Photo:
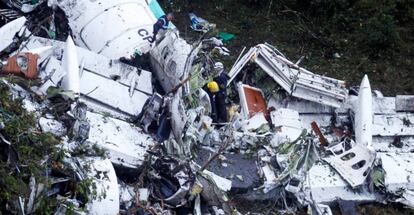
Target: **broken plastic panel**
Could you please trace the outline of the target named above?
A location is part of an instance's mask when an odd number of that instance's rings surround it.
[[[14,42],[15,35],[18,34],[22,37],[23,32],[30,33],[24,26],[27,20],[24,16],[14,20],[8,23],[0,28],[0,53]]]
[[[291,142],[297,139],[301,134],[303,130],[298,112],[290,109],[282,108],[280,108],[276,110],[271,112],[270,114],[272,122],[275,128],[277,133],[281,136],[286,137],[287,142]]]
[[[364,184],[365,180],[369,174],[372,168],[373,162],[375,161],[376,153],[371,149],[366,146],[361,144],[357,144],[351,140],[347,138],[342,142],[336,145],[332,146],[326,149],[333,155],[323,158],[323,159],[331,165],[344,179],[346,181],[354,188],[363,184]]]
[[[332,169],[329,165],[320,163],[316,163],[309,171],[306,181],[304,189],[305,193],[309,196],[307,198],[317,203],[329,203],[334,202],[340,200],[344,200],[361,202],[368,201],[381,201],[382,199],[380,195],[373,193],[369,192],[367,187],[363,186],[362,187],[359,192],[355,192],[354,190],[349,188],[349,184],[336,172]]]
[[[186,41],[179,37],[178,31],[172,30],[168,30],[163,39],[155,44],[153,48],[150,52],[150,58],[152,67],[154,72],[165,92],[169,92],[171,91],[180,84],[182,80],[186,79],[188,75],[186,65],[189,64],[191,67],[192,58],[190,55],[192,48]]]
[[[36,54],[25,52],[27,53],[21,53],[13,56],[8,59],[5,65],[3,65],[1,72],[4,74],[11,74],[20,75],[30,79],[34,79],[37,78],[38,74],[38,60],[39,56]]]
[[[318,75],[306,70],[291,62],[273,50],[273,48],[265,44],[260,44],[250,49],[238,62],[237,61],[229,73],[230,79],[228,83],[229,85],[232,81],[248,62],[252,61],[256,63],[284,89],[288,93],[295,97],[339,108],[348,96],[347,90],[345,87],[345,82],[339,80]]]
[[[93,200],[87,204],[86,209],[88,210],[88,214],[96,215],[107,214],[118,214],[119,210],[119,191],[117,179],[116,174],[111,162],[107,159],[103,159],[99,157],[86,157],[88,158],[78,159],[81,165],[83,165],[85,169],[90,169],[87,172],[87,176],[91,178],[94,184],[95,185],[88,188],[96,192],[96,197],[91,199]]]
[[[148,149],[154,144],[154,140],[148,135],[144,133],[138,128],[126,122],[106,116],[88,111],[87,113],[87,117],[90,123],[89,141],[98,145],[108,151],[111,162],[119,166],[123,166],[129,168],[139,168],[143,162]]]
[[[263,94],[263,91],[257,88],[252,87],[244,84],[238,83],[238,91],[240,100],[240,104],[242,108],[242,113],[245,119],[249,119],[250,118],[257,113],[262,112],[266,114],[267,114],[267,106],[266,101]]]

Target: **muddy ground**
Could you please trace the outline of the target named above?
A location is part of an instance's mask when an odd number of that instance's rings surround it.
[[[181,32],[181,35],[191,41],[195,41],[201,34],[191,31],[188,13],[192,11],[201,17],[217,25],[217,31],[225,31],[236,35],[236,38],[226,43],[233,55],[225,60],[227,67],[231,66],[245,45],[248,48],[260,43],[268,42],[272,44],[284,53],[291,61],[295,62],[302,56],[306,56],[300,65],[313,72],[344,80],[351,86],[359,85],[364,74],[368,74],[373,88],[382,91],[385,95],[406,94],[414,94],[414,72],[412,72],[414,55],[414,38],[413,3],[409,1],[392,4],[393,1],[346,1],[334,1],[312,0],[308,6],[294,1],[248,0],[243,1],[231,0],[218,1],[214,0],[205,1],[201,0],[184,0],[172,1],[162,0],[161,5],[167,11],[173,11],[175,15],[174,23]],[[370,16],[379,17],[380,23],[375,25],[377,19],[372,20]],[[390,22],[383,21],[382,16],[386,18],[392,18]],[[316,7],[322,11],[315,11]],[[380,37],[373,42],[376,37]]]

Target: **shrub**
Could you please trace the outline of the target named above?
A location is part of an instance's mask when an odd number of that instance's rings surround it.
[[[397,42],[399,37],[396,28],[394,20],[392,16],[385,14],[380,14],[373,17],[368,20],[364,29],[363,28],[364,34],[364,40],[367,45],[373,50],[384,50],[395,46]]]

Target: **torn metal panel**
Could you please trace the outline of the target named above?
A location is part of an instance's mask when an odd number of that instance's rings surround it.
[[[168,103],[169,103],[168,107],[171,114],[171,124],[172,132],[175,138],[175,139],[179,145],[183,145],[183,132],[187,119],[186,113],[184,108],[182,96],[181,97],[182,88],[180,88],[173,96],[173,97],[169,99]]]
[[[142,110],[144,103],[148,99],[149,95],[136,91],[131,97],[129,94],[129,87],[124,85],[120,83],[91,72],[84,72],[81,78],[81,101],[87,102],[88,106],[90,103],[100,104],[100,106],[105,106],[116,111],[118,111],[124,114],[135,116],[139,114]]]
[[[225,154],[217,159],[213,160],[209,166],[208,170],[216,175],[225,179],[229,179],[231,183],[227,181],[222,185],[226,185],[222,189],[226,190],[230,187],[231,192],[240,193],[245,193],[252,189],[256,187],[258,181],[260,181],[260,178],[258,174],[258,168],[256,162],[258,157],[254,156],[247,156],[240,153],[236,153],[234,154]],[[207,148],[201,148],[197,153],[197,157],[195,161],[200,166],[204,165],[214,153]]]
[[[345,141],[330,147],[326,149],[333,155],[323,158],[323,159],[331,165],[344,179],[346,181],[354,188],[363,184],[369,173],[375,160],[376,154],[373,150],[364,145],[360,144],[356,144],[351,140],[345,140]]]
[[[320,204],[316,204],[311,206],[311,214],[309,215],[333,215],[333,214],[329,206],[328,205]]]
[[[42,80],[44,80],[43,84],[40,86],[35,90],[37,94],[42,95],[46,95],[49,88],[53,86],[57,86],[58,84],[62,79],[65,75],[66,73],[62,68],[61,63],[60,61],[53,57],[51,58],[50,58],[45,67],[44,70],[41,70],[39,75]]]
[[[21,17],[8,23],[4,25],[0,28],[0,53],[14,42],[15,35],[21,32],[26,30],[27,31],[25,26],[24,25],[27,21],[25,17]]]
[[[395,98],[395,107],[396,111],[401,112],[399,111],[410,112],[414,112],[414,95],[397,95]]]
[[[254,115],[248,120],[247,119],[247,124],[244,128],[248,131],[255,131],[260,128],[264,125],[268,124],[268,122],[265,117],[263,112],[260,112]]]
[[[232,181],[225,178],[219,176],[215,174],[214,173],[207,170],[204,170],[202,173],[203,176],[206,177],[207,177],[214,182],[215,185],[221,190],[225,192],[230,191],[230,190],[232,187]]]
[[[144,204],[148,202],[149,196],[150,194],[148,188],[139,188],[138,191],[139,198],[138,199],[141,203],[145,203]]]
[[[143,110],[139,116],[138,121],[142,127],[143,127],[145,132],[148,132],[148,128],[151,124],[153,121],[157,121],[160,116],[160,112],[163,105],[163,98],[160,94],[156,93],[155,93],[147,100],[143,108]]]
[[[84,167],[88,169],[87,176],[90,177],[95,184],[95,185],[89,189],[96,191],[97,198],[93,199],[91,202],[87,203],[86,207],[88,214],[97,215],[101,215],[103,214],[108,215],[119,214],[119,191],[116,174],[111,162],[107,159],[103,159],[98,157],[86,157],[86,158],[78,160]]]
[[[125,56],[130,56],[136,51],[143,53],[149,52],[152,37],[153,25],[156,21],[156,18],[145,0],[129,1],[131,0],[117,0],[113,1],[99,0],[95,1],[81,0],[72,0],[64,1],[50,0],[48,5],[57,5],[64,11],[69,21],[69,25],[73,33],[75,42],[81,46],[110,58],[115,59]]]
[[[122,115],[133,116],[138,115],[141,111],[145,102],[152,93],[151,73],[143,70],[139,71],[134,67],[115,61],[109,59],[101,55],[96,54],[83,48],[77,47],[76,49],[78,62],[83,62],[83,70],[80,76],[80,85],[81,101],[86,102],[88,106],[97,111],[110,113],[116,116],[120,115],[123,119]],[[64,44],[63,42],[45,39],[37,37],[32,37],[27,44],[27,49],[41,47],[45,45],[53,45],[54,49],[54,54],[46,65],[44,72],[41,72],[43,77],[50,78],[52,82],[46,81],[45,85],[39,88],[41,93],[48,89],[47,87],[56,85],[59,81],[58,79],[62,76],[61,70],[65,71],[63,66],[60,67],[53,58],[60,59],[62,55]]]
[[[144,133],[138,128],[124,121],[112,118],[88,111],[87,113],[87,117],[90,123],[89,141],[97,144],[107,150],[108,150],[110,159],[114,164],[131,168],[136,168],[142,165],[143,162],[148,149],[156,142],[148,135]]]
[[[267,113],[267,106],[266,101],[264,97],[263,91],[257,88],[253,87],[239,83],[238,84],[237,86],[240,100],[240,104],[242,108],[242,113],[247,120],[257,113],[261,112],[266,113]]]
[[[131,206],[135,201],[136,194],[133,186],[130,186],[126,184],[119,179],[118,180],[118,186],[120,197],[119,195],[120,207],[122,209],[127,209],[131,207]],[[139,198],[141,201],[141,198],[145,198],[146,197],[141,197],[141,192],[139,192]]]
[[[399,113],[394,115],[374,115],[374,120],[372,128],[372,135],[383,136],[414,136],[414,114],[408,113]]]
[[[293,141],[299,137],[303,130],[299,116],[298,112],[290,109],[280,108],[270,113],[271,119],[273,124],[276,129],[276,132],[280,135],[286,138],[289,142]]]
[[[378,153],[377,156],[381,161],[382,167],[385,172],[385,176],[384,181],[387,192],[398,193],[403,190],[414,190],[414,166],[412,163],[414,160],[414,153]]]
[[[195,57],[189,54],[192,54],[192,46],[188,44],[185,40],[179,37],[178,31],[172,30],[168,30],[163,38],[154,45],[150,52],[150,58],[151,64],[158,79],[163,87],[164,91],[169,92],[179,85],[181,81],[187,78],[189,69],[187,65],[191,66],[192,58]]]
[[[151,169],[152,169],[150,178],[151,184],[150,183],[151,194],[153,198],[164,201],[168,207],[173,208],[179,207],[184,205],[190,200],[189,198],[191,194],[190,191],[195,181],[195,176],[191,169],[190,165],[187,162],[178,160],[168,156],[164,156],[159,158],[154,159],[151,163]]]
[[[81,75],[86,71],[98,74],[109,79],[120,82],[124,85],[143,93],[149,94],[153,94],[153,88],[151,80],[152,78],[151,72],[143,70],[139,70],[135,67],[122,63],[117,60],[113,60],[103,55],[97,54],[96,53],[80,47],[76,47],[78,62],[83,65],[83,72],[81,70]],[[63,51],[65,47],[65,43],[60,41],[33,36],[27,41],[26,47],[22,50],[29,50],[46,46],[54,46],[54,55],[59,59],[61,59]]]
[[[16,19],[22,16],[16,11],[11,9],[0,9],[0,19],[6,22],[6,23]]]
[[[304,183],[305,188],[304,189],[308,196],[307,198],[312,202],[321,203],[329,203],[341,200],[362,202],[367,201],[381,201],[383,198],[379,195],[374,193],[370,193],[367,186],[362,186],[359,191],[357,191],[350,189],[348,183],[337,173],[332,169],[329,165],[320,163],[316,163],[309,171],[307,175],[306,183]]]
[[[53,119],[49,119],[44,117],[41,117],[38,122],[42,131],[45,132],[49,132],[57,136],[64,136],[67,132],[67,130],[62,123],[58,121]]]
[[[410,190],[405,190],[400,198],[396,199],[395,201],[405,205],[411,208],[412,209],[414,209],[414,192]]]
[[[290,97],[286,98],[275,98],[274,96],[269,99],[268,104],[269,107],[282,108],[286,108],[298,111],[301,115],[304,114],[330,114],[334,112],[341,114],[348,114],[349,109],[351,109],[355,106],[358,101],[358,96],[348,96],[348,97],[341,107],[337,108],[314,102]],[[372,97],[373,113],[376,114],[381,115],[392,114],[396,114],[396,107],[395,109],[396,102],[396,97]]]
[[[229,73],[230,79],[229,84],[249,61],[254,61],[286,91],[293,96],[299,98],[339,108],[348,96],[347,90],[345,87],[345,82],[335,79],[317,75],[306,70],[291,62],[273,50],[273,48],[265,44],[260,44],[250,49],[238,62],[237,61]]]
[[[264,188],[263,192],[265,193],[269,193],[268,192],[278,186],[278,181],[275,173],[273,169],[269,164],[265,164],[261,169],[266,180],[265,180],[264,184]]]
[[[373,123],[372,98],[372,94],[370,85],[367,74],[365,75],[362,81],[359,89],[358,102],[356,109],[354,109],[355,115],[354,126],[355,136],[355,140],[357,144],[362,144],[365,146],[372,147]]]
[[[373,148],[378,152],[382,152],[403,153],[408,153],[414,151],[414,136],[384,136],[386,137],[378,136],[374,136],[373,139]]]

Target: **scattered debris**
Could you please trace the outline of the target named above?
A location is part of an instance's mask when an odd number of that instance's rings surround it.
[[[212,24],[210,23],[206,20],[202,18],[197,16],[193,13],[189,13],[189,15],[191,22],[191,29],[195,30],[193,31],[207,32],[215,28],[215,24]]]
[[[368,77],[364,76],[359,89],[347,89],[343,81],[313,73],[288,60],[281,52],[269,44],[259,44],[240,57],[227,75],[223,64],[215,57],[231,55],[224,43],[236,36],[226,32],[220,32],[219,37],[201,38],[192,45],[184,40],[173,25],[154,42],[151,28],[157,17],[164,13],[156,0],[148,1],[90,1],[82,0],[62,1],[50,0],[46,1],[6,1],[10,9],[0,9],[0,17],[8,22],[0,28],[0,59],[2,63],[0,83],[0,164],[4,167],[0,171],[0,211],[9,214],[198,214],[240,214],[238,202],[253,204],[270,203],[280,213],[293,213],[306,207],[310,214],[333,214],[330,205],[338,204],[343,213],[353,213],[357,204],[364,202],[399,203],[414,209],[413,159],[414,129],[413,96],[384,97],[380,92],[371,90]],[[220,86],[228,96],[222,106],[228,117],[224,122],[216,123],[209,95],[202,88],[217,76],[217,71],[230,77],[227,86]],[[196,31],[208,32],[216,26],[190,12],[191,28]],[[31,32],[34,18],[42,12],[52,15],[36,26],[46,32],[40,33],[36,29]],[[255,79],[255,69],[261,70],[270,78],[270,85]],[[58,22],[61,18],[68,22],[70,29],[62,29]],[[334,58],[341,59],[341,54],[334,53]]]
[[[0,53],[3,51],[13,43],[15,37],[17,33],[19,37],[27,36],[28,32],[28,31],[24,25],[26,23],[27,19],[25,17],[21,17],[19,18],[14,20],[8,23],[0,28]]]

